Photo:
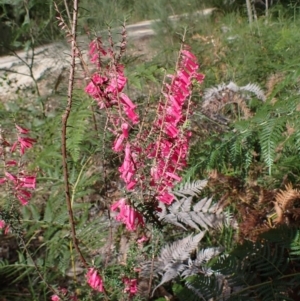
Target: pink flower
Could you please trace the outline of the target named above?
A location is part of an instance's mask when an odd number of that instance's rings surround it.
[[[165,127],[165,131],[168,136],[172,138],[176,138],[179,132],[178,127],[177,129],[174,125],[170,124],[166,124]]]
[[[99,63],[99,54],[101,54],[104,56],[107,54],[104,48],[103,48],[101,39],[98,36],[97,39],[94,40],[90,43],[89,48],[89,54],[91,58],[91,62],[94,63]]]
[[[12,181],[16,184],[17,184],[17,177],[14,175],[8,172],[5,172],[5,174],[6,178]]]
[[[8,166],[16,166],[17,164],[18,163],[14,160],[9,160],[11,161],[7,161],[5,165]]]
[[[8,224],[7,226],[4,220],[0,220],[0,229],[4,229],[4,235],[7,235],[9,231],[10,227]]]
[[[149,240],[150,239],[146,236],[144,235],[136,241],[138,242],[136,243],[140,244]]]
[[[135,186],[136,180],[133,179],[134,175],[135,175],[136,169],[134,164],[134,160],[133,156],[131,152],[130,144],[128,143],[127,143],[125,148],[125,152],[124,161],[120,168],[119,166],[119,170],[121,173],[121,177],[127,185],[127,189],[129,186],[131,189]]]
[[[132,296],[136,295],[138,290],[137,287],[137,279],[130,279],[126,277],[122,279],[122,280],[125,285],[124,291],[125,293],[129,293],[130,296]]]
[[[124,110],[127,116],[132,122],[134,124],[138,124],[139,122],[139,116],[135,113],[133,109],[129,107],[125,107]]]
[[[86,87],[85,90],[86,94],[87,93],[93,98],[99,101],[104,95],[103,88],[101,91],[101,87],[104,87],[108,80],[105,76],[100,76],[100,75],[96,73],[92,76],[91,81]],[[102,107],[101,106],[99,103],[100,107],[101,108],[106,107],[104,106],[103,102],[102,104]]]
[[[122,151],[123,147],[123,145],[122,145],[125,138],[123,134],[119,135],[116,139],[113,144],[113,148],[112,148],[115,152],[119,152]]]
[[[164,192],[158,196],[157,199],[162,202],[168,205],[169,205],[173,202],[174,198],[175,197],[171,194],[167,192]]]
[[[87,278],[87,282],[90,286],[92,288],[97,291],[102,292],[104,291],[103,281],[101,277],[98,273],[96,269],[94,268],[89,268],[89,269],[86,276]]]
[[[109,74],[110,80],[109,84],[106,89],[106,93],[111,93],[116,96],[120,92],[124,89],[125,85],[126,85],[127,79],[124,75],[123,70],[124,70],[124,66],[122,65],[118,65],[117,68],[117,70],[111,70],[111,72]],[[120,93],[119,97],[121,95]]]
[[[6,179],[11,180],[14,184],[14,191],[15,195],[19,201],[20,201],[23,206],[27,205],[32,195],[32,193],[25,189],[35,189],[36,187],[36,177],[34,176],[25,176],[22,174],[19,176],[14,175],[8,172],[5,172]],[[5,182],[3,177],[1,180],[0,178],[0,184]]]
[[[122,222],[126,225],[127,230],[131,231],[135,231],[137,226],[140,225],[144,226],[144,222],[143,217],[138,211],[134,210],[131,206],[126,204],[126,200],[125,198],[121,198],[120,200],[116,202],[111,206],[111,210],[115,212],[118,208],[120,210],[118,215],[116,216],[116,220]]]
[[[127,123],[123,123],[121,126],[122,132],[125,138],[128,138],[129,132],[128,133],[129,129],[129,125]]]
[[[27,199],[21,195],[18,194],[17,197],[19,201],[20,201],[23,206],[26,206],[28,203],[28,199]]]
[[[129,132],[128,133],[129,127],[130,126],[126,123],[121,124],[122,134],[118,136],[114,142],[113,146],[113,150],[116,152],[120,152],[123,148],[123,142],[125,138],[128,138]]]
[[[21,176],[23,177],[19,177],[19,179],[18,179],[20,183],[19,185],[24,188],[26,188],[35,189],[36,187],[36,177],[34,176]]]
[[[77,300],[77,296],[75,295],[70,295],[67,288],[59,288],[59,293],[63,296],[65,297],[64,300],[72,300],[76,301]],[[55,294],[51,296],[51,301],[59,301],[61,300],[59,296],[56,294]],[[67,297],[67,299],[65,298]]]
[[[176,174],[171,172],[167,172],[164,174],[167,174],[165,175],[171,178],[172,178],[177,181],[181,181],[181,177],[180,177]]]
[[[26,149],[28,149],[32,148],[33,143],[37,141],[36,140],[28,137],[20,137],[19,136],[18,141],[20,145],[20,151],[22,155],[24,154]]]
[[[0,229],[3,229],[4,228],[6,223],[5,222],[4,220],[0,220]]]
[[[121,103],[122,103],[131,109],[135,109],[136,107],[127,95],[123,93],[119,93],[121,94],[119,95]]]
[[[28,134],[29,132],[29,130],[20,126],[16,125],[15,126],[16,128],[20,134]]]

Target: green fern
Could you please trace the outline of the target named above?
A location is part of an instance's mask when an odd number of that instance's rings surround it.
[[[229,300],[292,300],[289,292],[296,288],[300,275],[299,265],[296,263],[299,259],[299,229],[290,229],[286,226],[278,229],[274,229],[266,233],[255,243],[247,241],[240,245],[233,251],[226,256],[220,259],[213,268],[216,269],[219,265],[219,272],[225,276],[232,291]],[[289,248],[294,245],[296,251],[294,256],[290,256]],[[286,290],[288,286],[291,290]]]
[[[81,152],[84,141],[89,141],[88,137],[91,138],[88,134],[92,131],[91,124],[91,117],[92,115],[91,108],[89,108],[85,101],[80,101],[75,99],[73,103],[73,107],[72,112],[68,120],[67,141],[67,149],[72,158],[74,162],[78,161],[81,155]]]
[[[277,149],[279,143],[282,139],[282,134],[285,127],[286,119],[287,118],[283,118],[277,117],[279,118],[273,118],[267,121],[262,125],[259,136],[262,155],[265,162],[269,170],[269,175],[271,175],[272,168],[274,161],[276,153],[276,147]]]

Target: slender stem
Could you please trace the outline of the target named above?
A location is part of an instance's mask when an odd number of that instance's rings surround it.
[[[81,179],[81,177],[85,168],[92,158],[91,156],[90,156],[83,165],[80,171],[76,181],[72,189],[71,206],[73,207],[75,197],[76,193],[77,187]]]
[[[69,21],[70,24],[72,20],[71,17],[69,10],[68,4],[66,0],[64,0],[64,3],[67,14]]]
[[[79,0],[74,0],[73,5],[73,18],[71,32],[71,64],[70,68],[68,90],[67,101],[67,105],[64,113],[62,117],[62,160],[63,170],[65,189],[65,195],[68,211],[72,238],[74,247],[79,255],[80,259],[86,268],[88,268],[88,265],[79,247],[78,242],[76,235],[75,223],[74,218],[72,207],[71,198],[71,193],[69,181],[69,177],[67,161],[67,148],[66,144],[67,136],[67,124],[69,116],[71,112],[72,105],[73,91],[75,71],[75,60],[77,55],[76,40],[76,33],[78,14],[78,4]]]
[[[253,20],[252,7],[250,0],[246,0],[246,4],[248,17],[249,23],[251,25]]]

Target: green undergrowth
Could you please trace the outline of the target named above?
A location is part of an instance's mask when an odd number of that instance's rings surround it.
[[[217,171],[218,185],[205,187],[200,197],[213,198],[212,204],[223,201],[224,211],[234,222],[221,228],[208,229],[196,252],[191,252],[189,260],[195,260],[195,253],[211,248],[220,248],[220,254],[208,259],[201,265],[202,273],[186,277],[176,275],[162,287],[179,300],[295,300],[298,293],[299,273],[299,226],[295,217],[291,225],[279,226],[267,219],[267,213],[277,214],[273,210],[274,197],[265,205],[250,203],[240,201],[256,189],[268,189],[268,193],[282,189],[289,183],[299,190],[300,142],[299,70],[300,60],[298,53],[300,38],[298,18],[281,7],[272,8],[268,19],[262,16],[250,26],[246,17],[244,5],[239,11],[228,12],[219,8],[208,18],[193,17],[182,18],[175,24],[166,19],[168,15],[185,12],[193,12],[201,7],[199,1],[183,2],[142,2],[125,0],[119,1],[82,2],[80,25],[101,28],[112,20],[121,19],[126,15],[129,22],[154,18],[162,18],[155,26],[157,33],[151,44],[157,54],[151,61],[141,62],[139,57],[123,57],[129,83],[126,91],[137,101],[141,114],[158,101],[159,85],[165,74],[172,70],[180,42],[186,29],[185,40],[199,59],[201,71],[206,77],[201,91],[194,92],[193,99],[195,107],[191,122],[187,125],[193,134],[188,168],[182,175],[186,183],[205,178]],[[31,130],[38,144],[27,155],[29,169],[38,174],[38,188],[30,205],[16,214],[3,197],[1,201],[1,217],[11,221],[16,240],[20,246],[13,261],[4,258],[0,263],[0,295],[10,300],[21,300],[16,291],[23,289],[22,300],[49,300],[51,293],[46,283],[76,291],[81,300],[103,300],[103,295],[91,293],[85,284],[85,276],[74,251],[65,201],[61,160],[61,117],[67,97],[62,96],[56,109],[44,116],[39,102],[24,106],[25,99],[0,105],[1,130],[9,130],[16,122]],[[78,236],[84,254],[100,269],[111,300],[130,300],[124,295],[122,277],[138,278],[136,268],[144,262],[156,260],[163,248],[189,235],[194,236],[199,232],[188,225],[186,230],[160,221],[148,229],[150,240],[142,246],[136,244],[137,237],[133,237],[121,225],[115,233],[111,233],[111,221],[105,218],[110,202],[110,195],[106,193],[119,175],[117,169],[121,161],[111,150],[112,138],[106,127],[105,116],[82,91],[75,90],[73,106],[68,125],[67,151],[73,209]],[[253,82],[264,90],[265,102],[253,95],[245,97],[238,105],[229,102],[220,109],[215,119],[203,112],[205,90],[232,81],[241,87]],[[269,229],[262,234],[241,238],[240,229],[244,212],[255,217],[254,209],[258,214],[257,222]],[[151,300],[161,300],[165,297],[156,292]],[[160,282],[159,273],[153,280],[153,288]],[[297,210],[299,206],[297,198],[292,209]],[[198,195],[191,204],[200,202]],[[131,300],[143,300],[139,295]],[[110,245],[105,249],[105,245],[111,238]],[[124,250],[121,246],[127,243],[128,248]],[[228,298],[223,297],[228,287]],[[45,277],[41,282],[39,272]],[[105,10],[106,18],[101,17]],[[116,191],[122,192],[121,186]]]

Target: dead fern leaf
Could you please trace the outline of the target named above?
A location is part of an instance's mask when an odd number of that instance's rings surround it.
[[[276,85],[281,82],[284,78],[284,74],[280,72],[273,74],[267,79],[266,85],[267,91],[266,96],[269,97],[272,93],[273,92]]]
[[[279,224],[283,222],[283,211],[282,209],[277,202],[273,202],[274,204],[274,208],[277,216],[275,220],[274,221],[275,224]]]
[[[277,193],[275,198],[277,203],[283,211],[284,212],[287,210],[292,208],[296,200],[300,199],[300,193],[297,189],[293,189],[292,184],[288,184],[285,186],[286,190],[281,190]]]

